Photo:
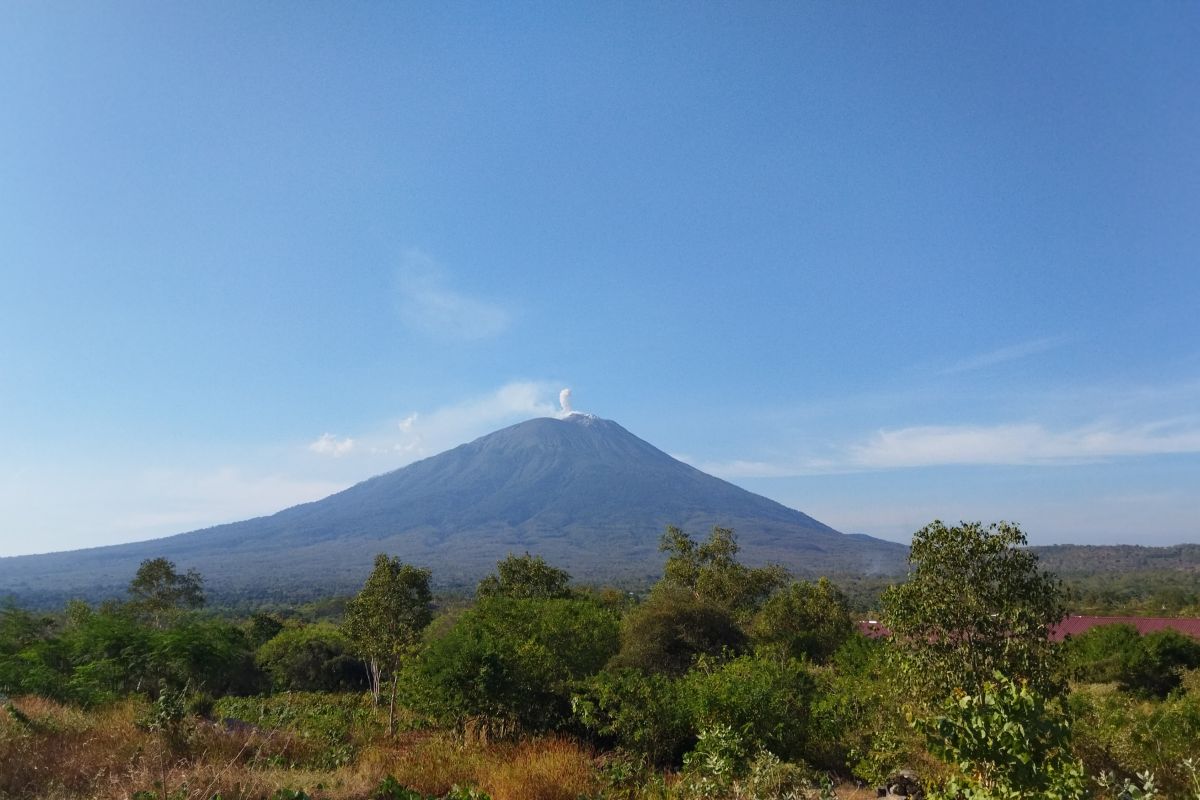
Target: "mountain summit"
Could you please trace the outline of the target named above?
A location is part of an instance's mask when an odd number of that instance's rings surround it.
[[[842,534],[808,516],[695,469],[638,438],[613,421],[574,412],[560,418],[539,418],[516,424],[440,454],[365,481],[322,500],[289,508],[273,515],[144,542],[61,553],[0,559],[0,593],[50,602],[70,596],[120,594],[142,559],[165,556],[184,568],[198,568],[214,594],[227,598],[264,596],[300,598],[357,589],[377,552],[385,552],[433,570],[435,582],[445,585],[471,584],[507,554],[530,551],[584,579],[650,578],[658,573],[663,559],[656,549],[665,526],[673,524],[703,538],[715,524],[736,530],[747,562],[779,561],[799,574],[902,571],[907,547],[865,536]]]

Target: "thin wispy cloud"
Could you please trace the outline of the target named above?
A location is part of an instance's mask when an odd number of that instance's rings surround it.
[[[395,425],[393,430],[374,443],[377,449],[419,457],[432,455],[490,432],[500,426],[535,417],[552,416],[558,411],[553,400],[557,392],[557,385],[546,382],[516,381],[507,384],[486,395],[474,397],[427,412],[409,414]]]
[[[410,250],[405,254],[398,272],[399,312],[404,323],[411,328],[431,337],[444,340],[471,341],[493,338],[507,330],[511,323],[511,313],[496,302],[464,293],[451,287],[448,274],[434,259],[417,250]]]
[[[490,392],[428,410],[411,412],[351,437],[340,437],[326,432],[308,445],[307,450],[322,456],[345,457],[347,469],[361,467],[360,461],[372,462],[373,468],[397,468],[417,459],[436,454],[502,427],[534,417],[553,416],[557,413],[558,384],[540,381],[512,381]]]
[[[865,442],[850,447],[849,464],[867,468],[913,467],[943,465],[1026,465],[1085,462],[1111,458],[1200,452],[1200,425],[1194,420],[1163,421],[1125,427],[1097,425],[1055,432],[1037,423],[1005,424],[986,426],[919,426],[880,431]]]
[[[355,448],[356,444],[355,440],[349,437],[340,438],[330,433],[324,433],[313,442],[309,444],[308,449],[312,452],[337,458],[348,454]]]
[[[1022,359],[1058,348],[1072,341],[1072,336],[1053,336],[1013,344],[963,359],[941,370],[939,374],[948,375],[978,370]]]
[[[983,425],[912,426],[880,430],[859,440],[835,446],[826,457],[801,455],[773,460],[741,460],[697,463],[700,469],[727,479],[750,478],[773,478],[940,466],[1001,465],[1024,466],[1077,464],[1132,457],[1200,453],[1200,419],[1184,418],[1137,424],[1097,424],[1056,430],[1038,423],[1014,423]]]

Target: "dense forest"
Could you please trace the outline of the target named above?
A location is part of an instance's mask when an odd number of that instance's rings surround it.
[[[468,595],[434,595],[429,570],[381,554],[357,595],[294,606],[206,606],[203,577],[161,558],[145,561],[121,600],[94,605],[75,600],[51,614],[8,603],[0,611],[0,798],[171,798],[561,799],[863,798],[886,792],[933,798],[1200,798],[1200,642],[1171,630],[1141,636],[1130,625],[1101,626],[1057,645],[1045,634],[1069,610],[1197,613],[1195,575],[1186,569],[1150,572],[1163,583],[1059,581],[1014,526],[934,523],[914,535],[908,579],[899,584],[862,578],[796,580],[780,567],[743,564],[733,532],[719,527],[701,541],[674,527],[662,536],[665,570],[652,586],[586,587],[537,555],[509,555]],[[865,638],[856,623],[867,609],[891,631],[888,638]]]

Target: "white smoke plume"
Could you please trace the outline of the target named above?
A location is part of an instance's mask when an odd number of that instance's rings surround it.
[[[572,393],[570,388],[563,388],[559,394],[559,400],[561,408],[561,412],[560,416],[565,417],[573,413],[571,402],[571,395]]]

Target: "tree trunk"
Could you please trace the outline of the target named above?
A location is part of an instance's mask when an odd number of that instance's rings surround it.
[[[394,738],[395,732],[395,707],[398,679],[398,670],[394,670],[393,678],[390,696],[389,709],[389,717],[388,726],[389,738]]]
[[[369,688],[372,695],[374,704],[379,706],[381,698],[381,667],[376,659],[372,658],[364,661],[369,683]]]

